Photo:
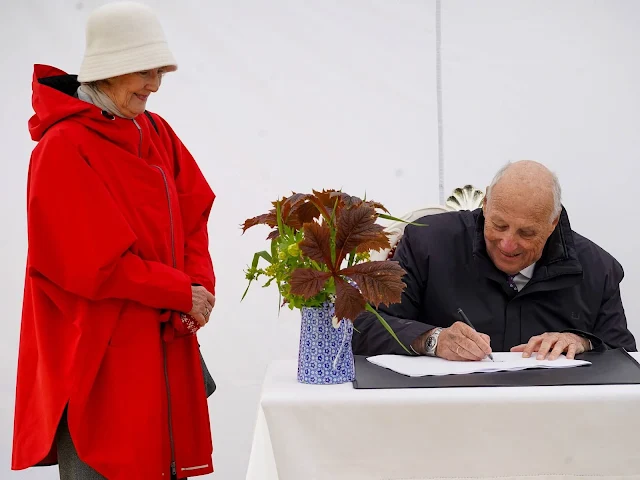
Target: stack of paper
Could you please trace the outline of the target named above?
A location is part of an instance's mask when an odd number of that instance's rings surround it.
[[[581,360],[569,360],[563,355],[555,360],[536,360],[535,353],[529,358],[523,358],[522,353],[510,352],[495,352],[493,355],[495,362],[488,358],[478,362],[458,361],[450,361],[435,357],[416,357],[400,355],[382,355],[367,357],[368,361],[374,364],[411,377],[453,375],[486,372],[513,371],[536,368],[568,368],[586,365],[590,365],[590,362]]]

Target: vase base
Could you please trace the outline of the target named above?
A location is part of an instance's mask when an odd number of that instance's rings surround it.
[[[333,385],[337,384],[350,383],[355,380],[355,374],[350,374],[346,372],[342,373],[337,372],[334,374],[329,374],[326,371],[314,373],[310,372],[306,374],[299,372],[297,378],[298,383],[313,385]]]

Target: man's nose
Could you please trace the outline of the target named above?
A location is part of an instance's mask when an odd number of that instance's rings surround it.
[[[511,235],[507,235],[501,239],[499,244],[502,251],[506,253],[512,253],[516,251],[518,247],[517,241],[516,243]]]

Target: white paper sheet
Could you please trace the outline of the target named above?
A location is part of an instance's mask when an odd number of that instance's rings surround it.
[[[529,358],[523,358],[522,353],[514,352],[493,352],[494,361],[488,358],[478,362],[450,361],[434,357],[415,357],[400,355],[382,355],[367,357],[368,361],[374,364],[411,377],[452,375],[484,372],[513,371],[536,368],[568,368],[589,365],[590,362],[582,360],[569,360],[563,354],[557,360],[536,360],[535,353]]]

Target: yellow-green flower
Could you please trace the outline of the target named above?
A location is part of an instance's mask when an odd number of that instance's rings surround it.
[[[278,254],[278,259],[282,261],[286,259],[287,256],[285,252],[281,251]]]
[[[355,261],[356,263],[367,262],[370,260],[370,252],[366,251],[367,252],[361,252],[357,253],[355,257]]]
[[[291,244],[287,249],[287,251],[292,257],[296,257],[299,256],[300,252],[300,249],[297,243],[293,243],[295,244]]]

